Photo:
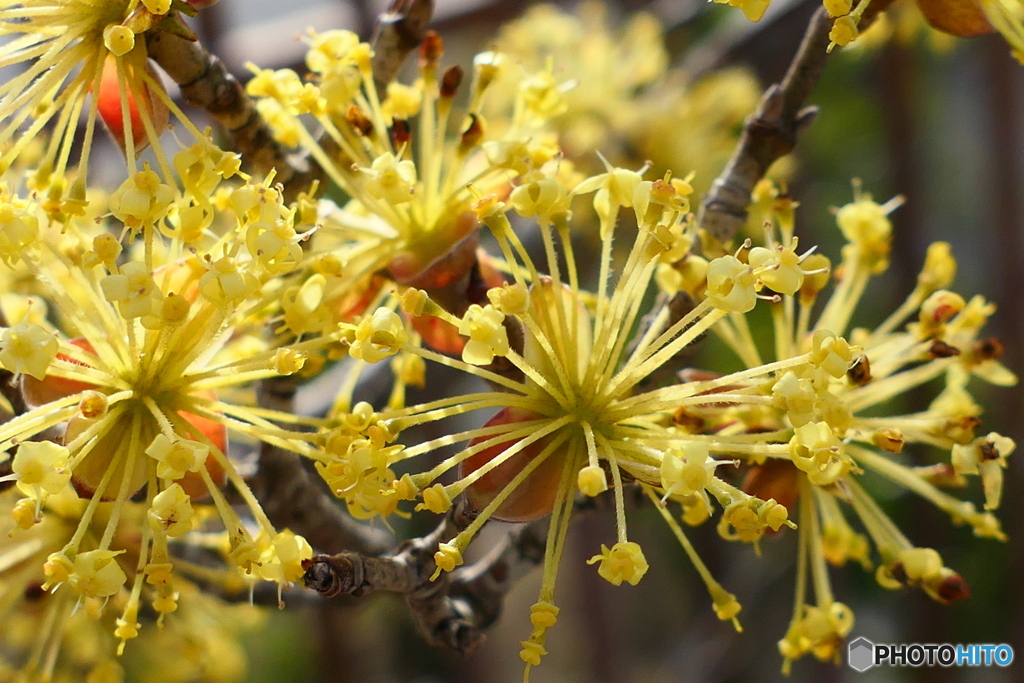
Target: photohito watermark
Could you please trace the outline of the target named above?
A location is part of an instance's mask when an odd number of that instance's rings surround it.
[[[859,672],[865,671],[875,666],[896,666],[989,667],[993,666],[1008,667],[1014,660],[1014,650],[1009,644],[877,644],[863,637],[859,637],[849,643],[847,660],[850,667]]]

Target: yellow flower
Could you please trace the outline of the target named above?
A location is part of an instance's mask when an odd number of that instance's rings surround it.
[[[283,346],[260,339],[259,328],[274,313],[282,264],[261,258],[259,247],[250,252],[246,237],[257,220],[292,221],[277,192],[256,181],[240,187],[236,203],[217,210],[208,199],[223,178],[237,169],[225,155],[209,153],[210,146],[181,152],[183,191],[175,192],[150,171],[136,173],[112,198],[108,222],[70,221],[59,227],[51,218],[42,226],[47,236],[8,259],[30,269],[51,314],[37,323],[24,321],[4,331],[0,363],[20,377],[27,408],[0,427],[0,460],[6,460],[16,444],[10,476],[30,498],[12,503],[18,533],[32,534],[59,513],[54,502],[73,483],[84,504],[65,513],[62,521],[72,529],[38,566],[48,588],[70,585],[97,616],[106,598],[119,602],[122,590],[132,596],[115,629],[122,640],[135,637],[137,601],[147,599],[162,616],[176,609],[179,581],[169,549],[171,539],[181,540],[201,519],[205,533],[225,529],[223,557],[238,584],[237,570],[284,583],[298,578],[302,540],[280,546],[261,570],[262,539],[277,539],[277,532],[227,454],[229,432],[257,442],[265,440],[311,458],[327,459],[314,444],[318,435],[289,430],[293,415],[248,408],[245,395],[257,380],[294,373],[304,357],[338,342],[341,334]],[[210,220],[196,236],[183,234],[181,213],[196,206],[211,210]],[[223,488],[229,483],[242,499],[242,506],[229,505]],[[0,193],[0,205],[13,210],[23,204],[7,193]],[[212,509],[199,509],[197,500],[212,496]],[[144,504],[131,503],[141,490]]]
[[[17,325],[7,328],[0,339],[0,363],[8,370],[16,374],[26,373],[40,381],[44,378],[58,351],[58,342],[52,333],[39,325],[23,321]]]
[[[566,271],[555,257],[548,262],[550,275],[542,275],[512,228],[504,205],[490,196],[479,200],[480,216],[495,235],[514,282],[488,291],[489,306],[472,308],[460,319],[410,289],[401,295],[402,307],[452,324],[486,348],[481,350],[467,344],[464,359],[451,358],[409,343],[401,350],[481,377],[502,388],[418,406],[392,407],[364,421],[361,404],[350,410],[351,386],[341,392],[333,418],[341,424],[357,426],[359,433],[343,437],[334,451],[347,453],[319,470],[334,491],[349,502],[357,491],[366,496],[391,467],[461,441],[466,445],[427,470],[417,471],[378,489],[381,502],[365,505],[365,511],[394,512],[398,500],[420,495],[420,508],[442,513],[461,492],[477,513],[470,525],[438,551],[438,567],[450,570],[487,519],[530,521],[551,513],[547,552],[550,564],[541,591],[541,601],[551,604],[558,562],[562,552],[577,489],[589,496],[610,488],[615,494],[618,543],[598,556],[601,575],[615,583],[639,581],[647,567],[641,550],[626,537],[623,473],[650,486],[666,488],[666,496],[692,506],[689,499],[699,486],[706,518],[711,510],[705,487],[752,540],[787,523],[786,509],[772,501],[757,501],[717,479],[707,447],[666,426],[670,413],[681,405],[768,401],[769,397],[719,392],[731,378],[651,389],[638,387],[653,373],[728,314],[706,299],[679,319],[670,319],[668,308],[657,312],[654,323],[631,345],[626,337],[641,316],[642,302],[664,253],[693,231],[675,185],[663,180],[664,188],[642,180],[633,187],[637,173],[613,170],[582,188],[606,192],[608,204],[625,201],[624,185],[645,191],[646,205],[636,213],[640,226],[623,271],[612,280],[602,279],[596,294],[583,293],[566,225],[544,212],[535,214],[547,254],[565,253]],[[394,437],[408,426],[445,420],[502,406],[483,426],[418,444],[370,449],[357,461],[371,423],[377,421]],[[543,649],[543,629],[538,629],[524,645],[526,661],[538,661]],[[602,250],[603,269],[610,274],[613,233],[608,231]],[[500,352],[510,370],[499,373],[474,363],[490,362]],[[756,277],[749,266],[740,264],[754,305]],[[371,324],[364,319],[352,330],[358,338],[369,338]],[[458,469],[458,478],[446,486],[434,482],[444,473]],[[752,514],[752,522],[741,523],[734,502]],[[521,330],[521,347],[505,330]],[[679,460],[678,451],[689,455],[686,464]],[[709,574],[703,574],[709,587],[716,586]],[[806,355],[791,364],[807,364]],[[532,215],[533,205],[521,207]]]
[[[753,542],[788,523],[788,510],[766,496],[784,493],[799,500],[799,558],[795,609],[788,633],[779,643],[787,672],[793,660],[810,653],[826,661],[839,658],[853,619],[849,609],[831,595],[827,566],[853,559],[870,569],[872,549],[882,557],[876,578],[887,587],[919,586],[938,601],[949,602],[968,596],[967,584],[932,551],[913,547],[859,482],[868,469],[921,496],[984,538],[1006,539],[995,516],[938,488],[946,483],[963,483],[965,475],[981,476],[987,510],[999,505],[1005,457],[1014,450],[1013,441],[994,433],[975,438],[980,410],[965,388],[974,375],[995,383],[1011,386],[1017,379],[997,361],[1002,348],[996,340],[978,338],[993,308],[978,297],[968,302],[943,288],[950,285],[957,266],[946,244],[932,245],[914,291],[877,328],[847,331],[872,277],[887,268],[892,228],[888,215],[900,200],[877,204],[855,187],[855,201],[837,211],[836,222],[845,239],[839,282],[816,318],[812,313],[828,282],[828,260],[814,255],[804,260],[809,271],[797,290],[789,282],[771,304],[774,344],[761,346],[737,313],[712,329],[757,378],[722,381],[734,392],[765,397],[764,408],[756,411],[749,405],[685,408],[711,453],[748,462],[751,472],[740,491],[713,477],[705,489],[726,508],[718,527],[724,538]],[[907,416],[880,410],[887,400],[935,380],[944,381],[945,387],[925,410]],[[950,463],[914,468],[892,456],[912,443],[932,445],[949,453]],[[775,265],[771,246],[751,250],[749,262],[759,283],[768,285]],[[769,215],[782,236],[778,242],[770,233],[768,245],[794,243],[792,212],[777,204]],[[703,523],[708,507],[697,495],[685,505],[687,521]],[[666,491],[682,480],[682,462],[663,461]],[[861,521],[865,534],[856,533],[846,518],[852,514]],[[774,360],[762,357],[767,346],[774,348]],[[740,273],[742,264],[731,264],[731,271]]]
[[[464,361],[473,365],[489,365],[496,356],[506,356],[510,350],[506,331],[503,323],[505,315],[492,305],[482,307],[473,303],[465,313],[459,327],[459,333],[470,338],[461,355]]]
[[[850,469],[850,463],[843,453],[842,446],[827,422],[811,422],[795,429],[794,437],[790,440],[790,455],[794,465],[807,473],[811,482],[820,486],[827,486],[834,483]]]
[[[598,571],[601,577],[605,579],[610,583],[617,586],[624,581],[636,586],[647,571],[649,566],[638,544],[631,542],[623,542],[619,541],[610,550],[606,545],[601,545],[601,553],[588,560],[588,564],[599,563]]]
[[[830,51],[835,46],[845,46],[850,44],[858,37],[859,33],[857,23],[860,17],[848,15],[836,19],[829,34],[829,38],[831,42],[829,46]]]
[[[114,558],[126,551],[98,550],[85,551],[77,555],[74,561],[74,569],[69,578],[69,583],[84,597],[98,598],[112,596],[125,584],[127,577]]]
[[[210,447],[191,439],[171,438],[164,434],[158,434],[144,452],[157,461],[157,474],[160,478],[176,480],[182,478],[186,472],[197,472],[206,462]]]
[[[60,493],[69,483],[71,475],[68,449],[55,443],[45,442],[28,442],[20,444],[12,464],[12,470],[20,489],[27,495],[32,495],[40,491],[50,494]]]
[[[442,514],[448,511],[452,505],[452,501],[447,491],[441,483],[425,489],[421,492],[423,503],[417,509],[421,507],[430,511],[436,514]]]
[[[764,285],[770,289],[781,294],[792,295],[801,289],[806,272],[800,264],[810,255],[810,251],[801,256],[796,255],[797,242],[795,238],[787,248],[780,245],[773,245],[769,247],[756,247],[751,250],[748,256],[748,261],[751,267],[759,271],[759,278]]]
[[[369,169],[361,169],[368,179],[364,181],[364,187],[367,193],[376,199],[384,200],[392,205],[399,205],[411,201],[417,179],[415,164],[409,160],[398,161],[392,153],[388,152],[376,157]]]
[[[823,4],[831,17],[838,17],[848,14],[852,8],[853,4],[853,0],[823,0]]]
[[[41,209],[54,220],[62,222],[83,216],[87,209],[86,184],[95,130],[104,124],[125,154],[130,183],[114,194],[110,209],[132,231],[139,230],[139,221],[153,220],[171,198],[163,191],[145,209],[131,194],[140,188],[129,185],[141,174],[151,173],[174,185],[169,156],[159,142],[173,110],[180,125],[177,129],[203,144],[206,138],[171,101],[148,58],[145,39],[138,37],[164,20],[172,9],[168,0],[105,0],[29,0],[0,4],[0,20],[9,39],[2,49],[4,63],[17,69],[22,76],[8,80],[0,92],[0,118],[5,140],[14,140],[0,154],[0,172],[6,172],[46,129],[51,139],[38,160],[30,182],[40,198]],[[157,172],[139,168],[139,152],[152,143]],[[81,120],[85,136],[76,134]]]
[[[748,20],[753,21],[759,21],[762,17],[770,4],[770,0],[715,0],[715,2],[722,4],[728,3],[730,5],[741,9]]]
[[[112,193],[108,201],[111,213],[134,233],[138,233],[145,227],[154,225],[166,215],[174,198],[174,191],[169,185],[162,183],[160,177],[147,166],[145,170],[138,172],[128,179],[116,190]]]
[[[705,488],[711,483],[716,467],[723,464],[710,458],[707,445],[700,442],[684,443],[681,448],[675,447],[669,449],[662,457],[661,470],[661,483],[668,495],[677,494],[682,496],[701,495],[706,499]]]
[[[0,183],[0,257],[7,263],[15,263],[21,258],[22,252],[36,244],[39,237],[39,220],[34,210],[35,204],[31,202],[8,196],[8,188]]]
[[[592,497],[598,495],[608,489],[607,478],[603,469],[599,466],[592,465],[582,468],[577,475],[577,486],[582,494]]]
[[[193,526],[193,510],[191,504],[191,500],[179,484],[175,483],[163,490],[154,497],[148,514],[150,524],[154,527],[154,531],[166,533],[168,537],[177,537],[191,530]]]
[[[308,542],[303,538],[286,529],[278,533],[265,545],[261,553],[257,574],[263,579],[277,582],[281,586],[286,583],[299,580],[304,572],[302,565],[304,561],[312,557],[312,549]]]
[[[298,332],[352,319],[383,290],[389,278],[403,285],[433,288],[437,282],[460,283],[474,261],[478,223],[471,205],[483,194],[505,190],[511,178],[558,165],[558,148],[536,138],[535,119],[555,114],[559,89],[537,81],[526,83],[519,104],[487,118],[491,123],[502,122],[496,135],[481,113],[482,98],[491,85],[500,57],[477,59],[466,112],[454,106],[464,77],[460,66],[442,69],[443,43],[435,33],[427,36],[416,86],[387,83],[387,99],[380,103],[369,63],[370,47],[348,31],[309,35],[307,63],[314,75],[307,84],[289,70],[269,71],[251,67],[255,75],[247,87],[274,133],[303,145],[351,200],[342,208],[325,203],[316,219],[313,252],[329,254],[345,267],[311,289],[289,296],[289,328]],[[506,150],[504,164],[486,152],[496,144]],[[329,132],[324,142],[317,142],[311,122]],[[310,107],[310,100],[323,105]]]
[[[442,571],[450,572],[463,563],[461,551],[455,544],[442,542],[434,556],[434,560],[437,567],[430,580],[436,580]]]
[[[350,354],[355,358],[371,363],[375,363],[394,355],[407,343],[409,338],[402,320],[393,310],[385,308],[378,308],[372,315],[363,319],[354,329],[354,340],[350,346]]]
[[[727,255],[713,260],[708,264],[706,274],[708,299],[716,308],[730,312],[744,313],[753,309],[756,302],[755,278],[751,266],[741,263],[736,257]]]

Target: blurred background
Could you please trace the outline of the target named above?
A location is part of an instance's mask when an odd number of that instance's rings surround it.
[[[799,142],[791,169],[790,192],[799,202],[797,229],[802,245],[820,244],[820,251],[836,260],[840,236],[828,209],[851,201],[851,178],[859,178],[879,202],[902,193],[908,202],[894,214],[893,268],[872,283],[856,324],[876,324],[911,291],[927,245],[936,239],[950,242],[961,266],[953,288],[966,297],[980,293],[1000,306],[989,331],[1006,342],[1005,362],[1020,375],[1024,369],[1024,71],[997,35],[956,42],[927,31],[914,10],[892,21],[892,40],[832,54],[811,100],[822,112]],[[715,618],[701,581],[654,510],[633,513],[630,534],[644,548],[652,568],[638,587],[611,587],[583,563],[614,532],[610,512],[578,519],[563,560],[558,584],[559,624],[548,633],[548,657],[531,673],[533,682],[782,681],[777,644],[791,617],[797,535],[787,532],[763,541],[761,558],[748,546],[721,542],[711,524],[689,532],[712,572],[743,604],[741,635]],[[540,572],[517,585],[484,645],[466,659],[427,647],[414,632],[400,598],[382,595],[272,613],[244,632],[251,681],[498,682],[520,680],[519,641],[529,636],[528,606],[536,599]],[[872,489],[915,545],[932,547],[971,584],[972,598],[944,607],[917,590],[885,591],[870,574],[853,565],[832,572],[836,596],[852,608],[858,620],[850,637],[864,636],[876,642],[1010,643],[1024,657],[1024,457],[1012,455],[1000,517],[1011,540],[1006,544],[978,539],[923,501],[890,488]],[[614,24],[643,9],[663,21],[671,64],[693,81],[717,68],[746,68],[762,86],[780,79],[819,0],[776,0],[761,23],[749,24],[738,10],[697,0],[608,0],[608,20]],[[296,37],[307,29],[349,28],[367,38],[383,3],[333,0],[224,0],[199,14],[202,39],[244,80],[246,60],[268,67],[300,66],[304,47]],[[434,26],[447,42],[446,62],[467,65],[475,51],[488,48],[501,25],[523,13],[532,3],[503,0],[438,0]],[[1019,662],[1009,669],[876,669],[863,674],[806,658],[795,663],[790,681],[1024,681]],[[987,411],[979,435],[993,430],[1022,440],[1022,391],[972,384],[972,391]],[[705,155],[692,163],[703,175],[694,184],[705,188],[723,160]],[[908,410],[923,407],[929,396],[910,396]],[[935,462],[941,453],[912,453],[922,462]],[[963,496],[978,501],[981,491],[970,488]],[[411,527],[399,532],[412,535],[427,530]],[[575,3],[558,2],[570,12]],[[736,133],[742,116],[730,124]]]

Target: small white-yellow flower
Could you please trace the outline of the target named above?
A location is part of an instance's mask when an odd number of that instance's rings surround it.
[[[595,465],[591,465],[580,469],[577,478],[577,482],[580,492],[591,497],[596,496],[608,489],[607,478],[605,472],[600,466]]]
[[[164,533],[170,537],[175,537],[185,534],[193,528],[193,511],[190,498],[179,484],[174,483],[155,496],[148,513],[150,526],[155,532]]]
[[[69,583],[83,596],[89,598],[104,598],[116,594],[126,582],[126,575],[114,558],[127,551],[123,550],[117,551],[98,549],[80,553],[74,559],[74,570],[68,578]]]
[[[455,545],[451,543],[440,543],[434,557],[436,568],[435,572],[431,577],[432,582],[439,576],[441,571],[450,572],[463,563],[463,558],[460,549]]]
[[[744,313],[753,309],[756,303],[755,277],[751,268],[733,256],[729,255],[712,260],[708,265],[706,273],[707,283],[707,297],[711,304],[719,309],[730,312]]]
[[[810,360],[812,364],[822,369],[835,378],[841,378],[849,369],[855,356],[854,350],[845,339],[838,337],[829,330],[818,330],[813,334]]]
[[[0,258],[8,262],[17,262],[21,256],[21,252],[39,239],[39,221],[37,216],[32,213],[32,207],[29,203],[4,196],[4,193],[0,187]]]
[[[40,380],[44,379],[47,371],[56,356],[59,344],[53,334],[39,325],[23,322],[5,330],[0,340],[0,364],[6,369],[16,374],[24,373]]]
[[[148,168],[138,172],[128,179],[110,196],[109,205],[111,213],[127,227],[137,231],[143,227],[155,224],[166,215],[174,198],[174,191],[170,186],[161,182],[157,173]]]
[[[388,152],[376,157],[369,169],[361,169],[368,177],[364,185],[367,192],[376,199],[382,199],[393,206],[411,201],[416,181],[416,168],[414,163],[409,160],[399,161],[392,153]]]
[[[688,442],[679,447],[674,447],[665,452],[661,465],[661,479],[667,494],[687,496],[703,491],[713,479],[715,468],[723,463],[710,459],[707,443],[699,442]]]
[[[530,300],[529,291],[524,285],[518,283],[512,284],[507,283],[491,289],[487,293],[488,299],[495,308],[506,315],[520,315],[528,309]]]
[[[157,476],[164,479],[180,479],[187,472],[197,472],[205,463],[209,453],[208,446],[195,441],[180,438],[172,439],[163,434],[158,434],[145,452],[157,462]]]
[[[463,317],[459,327],[459,333],[470,338],[463,350],[462,357],[464,361],[473,365],[489,365],[496,356],[506,356],[510,350],[506,331],[503,323],[505,315],[492,305],[482,306],[472,304]]]
[[[234,258],[227,255],[208,264],[209,271],[200,278],[199,285],[200,292],[207,300],[216,305],[229,306],[245,297],[250,295],[259,287],[259,283],[255,277],[241,268]]]
[[[858,260],[862,261],[874,272],[881,272],[888,264],[888,257],[891,247],[892,225],[887,215],[903,201],[898,198],[881,205],[864,196],[838,209],[836,221],[845,238],[850,242],[849,248],[858,250]],[[853,21],[848,17],[842,17],[834,24],[833,33],[842,33],[844,39],[849,31],[843,26]],[[852,27],[853,34],[849,39],[856,37],[856,25]],[[831,38],[838,44],[845,45],[834,37]]]
[[[106,300],[118,304],[122,315],[129,319],[147,316],[155,312],[162,304],[162,294],[149,269],[141,262],[133,261],[124,265],[119,272],[105,277],[100,282],[101,289]]]
[[[796,429],[790,441],[790,455],[794,465],[808,474],[809,481],[820,486],[831,485],[850,470],[849,460],[843,455],[841,443],[827,422],[810,422]]]
[[[797,241],[794,237],[789,247],[778,245],[771,248],[757,247],[751,249],[748,258],[749,265],[757,272],[759,280],[767,287],[776,292],[790,296],[794,295],[802,286],[805,274],[800,265],[802,258],[796,253]]]
[[[397,353],[408,340],[408,334],[400,317],[393,310],[381,307],[375,310],[372,316],[363,319],[357,326],[355,330],[355,338],[350,347],[350,354],[354,357],[369,363],[375,363]]]
[[[60,493],[70,481],[69,452],[67,448],[48,441],[21,442],[12,464],[12,473],[16,475],[19,487],[26,495],[31,495],[38,489],[50,494]]]
[[[614,585],[619,586],[624,581],[636,586],[648,570],[649,566],[639,545],[633,542],[625,542],[619,541],[610,549],[602,544],[601,553],[589,559],[588,564],[600,563],[598,569],[599,575]]]
[[[297,581],[304,573],[302,566],[303,561],[312,557],[312,548],[304,538],[296,535],[291,531],[287,529],[276,534],[271,541],[261,552],[259,565],[255,573],[261,578],[282,583]]]
[[[787,416],[794,427],[800,427],[812,419],[815,402],[817,395],[811,380],[807,378],[799,378],[796,373],[789,371],[776,381],[772,388],[773,403],[786,412]]]

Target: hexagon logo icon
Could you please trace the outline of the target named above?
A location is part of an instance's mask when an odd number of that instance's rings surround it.
[[[863,637],[859,637],[848,644],[848,663],[850,667],[859,672],[863,672],[870,668],[874,665],[874,644],[870,641]]]

